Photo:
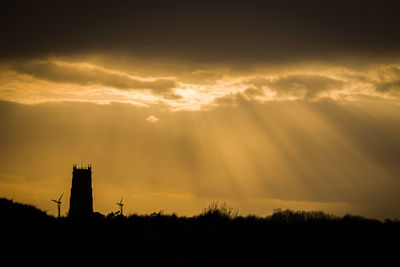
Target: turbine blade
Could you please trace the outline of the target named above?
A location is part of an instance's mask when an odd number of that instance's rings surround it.
[[[57,200],[54,200],[52,199],[50,200],[56,203],[58,203]]]
[[[59,202],[63,196],[64,193],[62,193],[62,194],[58,200]]]
[[[120,202],[121,203],[122,203],[123,197],[122,195]]]

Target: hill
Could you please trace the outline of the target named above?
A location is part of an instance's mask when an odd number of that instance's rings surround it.
[[[190,217],[181,217],[159,213],[148,215],[112,216],[102,217],[98,216],[86,221],[71,221],[66,218],[56,219],[30,205],[19,204],[5,199],[0,199],[0,225],[2,241],[6,246],[2,251],[5,258],[10,257],[15,266],[29,264],[73,266],[118,266],[122,265],[153,266],[291,266],[359,266],[363,265],[390,266],[394,265],[399,247],[400,233],[400,222],[388,220],[384,222],[348,215],[341,217],[326,214],[320,211],[309,212],[285,210],[276,210],[273,215],[262,218],[254,216],[238,217],[230,210],[217,205],[211,206],[198,216]]]
[[[44,212],[37,208],[32,205],[18,203],[4,198],[0,198],[0,218],[2,222],[7,221],[15,223],[21,222],[24,223],[30,222],[29,223],[41,221],[50,219],[50,217]]]

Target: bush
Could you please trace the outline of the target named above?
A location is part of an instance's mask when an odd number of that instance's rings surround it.
[[[300,223],[314,221],[319,221],[317,222],[326,221],[337,220],[338,218],[339,217],[333,215],[327,214],[322,211],[295,211],[287,209],[285,210],[278,209],[274,209],[273,214],[269,218],[273,221],[289,223]]]
[[[202,210],[200,216],[211,217],[217,217],[231,219],[236,218],[240,212],[236,209],[235,209],[226,203],[224,202],[221,203],[217,202],[212,202],[211,204]]]

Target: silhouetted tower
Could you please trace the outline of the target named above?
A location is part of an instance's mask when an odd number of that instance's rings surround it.
[[[89,217],[93,212],[92,184],[92,177],[91,164],[86,169],[85,167],[77,168],[77,166],[73,164],[72,180],[71,195],[70,200],[69,217],[80,218]]]

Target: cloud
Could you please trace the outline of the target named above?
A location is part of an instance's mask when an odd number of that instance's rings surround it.
[[[151,115],[145,120],[151,123],[156,123],[159,119],[153,115]]]
[[[378,68],[377,74],[378,78],[374,83],[375,86],[377,91],[385,93],[399,93],[400,89],[400,66],[396,65],[391,65],[387,66],[384,66],[379,69]]]
[[[273,79],[259,78],[254,78],[247,83],[255,87],[247,90],[249,94],[255,94],[259,93],[260,88],[266,87],[273,91],[278,95],[283,95],[302,96],[307,99],[311,99],[319,95],[319,93],[330,90],[337,90],[341,89],[345,82],[320,75],[291,75],[287,76],[284,76]]]
[[[68,83],[82,85],[98,85],[123,90],[149,90],[157,94],[171,94],[171,90],[176,86],[175,82],[169,79],[162,78],[144,79],[133,77],[125,73],[104,69],[93,65],[80,63],[71,63],[47,61],[33,61],[29,62],[13,64],[11,68],[21,74],[27,74],[39,79],[47,80],[58,83]]]
[[[0,58],[38,58],[48,55],[116,54],[125,57],[136,57],[216,63],[246,63],[284,62],[322,60],[336,60],[350,55],[361,58],[398,58],[400,54],[400,34],[398,30],[400,23],[398,16],[399,2],[395,0],[337,1],[217,1],[137,1],[114,4],[104,0],[94,1],[34,1],[6,1],[1,8],[5,10],[0,19]]]
[[[371,65],[362,70],[346,67],[332,65],[328,66],[310,65],[282,66],[278,68],[272,68],[268,67],[240,72],[229,68],[223,69],[215,68],[217,74],[213,76],[214,69],[212,65],[205,65],[203,69],[189,69],[185,71],[179,68],[172,69],[165,65],[165,72],[152,72],[148,69],[142,72],[139,65],[129,65],[124,67],[117,64],[104,64],[94,61],[70,61],[54,58],[46,60],[18,61],[11,63],[3,63],[0,70],[0,99],[22,103],[39,103],[49,101],[87,101],[99,103],[121,102],[147,106],[160,104],[173,110],[191,109],[192,110],[205,109],[217,106],[236,105],[238,101],[254,101],[258,102],[292,100],[318,100],[322,98],[328,98],[339,101],[351,101],[366,97],[399,99],[400,65],[390,64]],[[202,77],[194,78],[198,73]]]

